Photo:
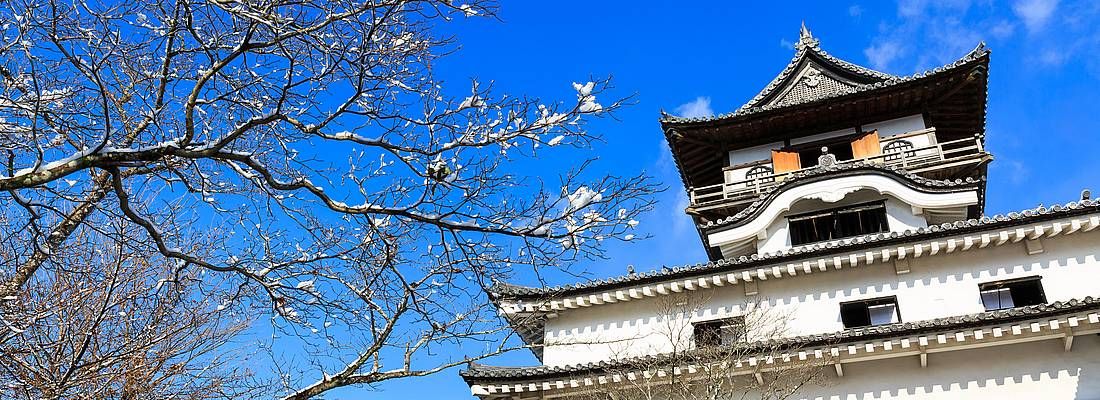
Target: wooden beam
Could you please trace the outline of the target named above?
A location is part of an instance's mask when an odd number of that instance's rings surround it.
[[[841,363],[838,362],[834,364],[835,369],[838,377],[843,377],[844,375],[843,368]]]
[[[1072,329],[1068,328],[1065,331],[1065,335],[1063,339],[1064,345],[1064,351],[1069,353],[1072,349],[1074,338],[1074,334]]]
[[[1042,253],[1044,249],[1040,238],[1030,239],[1025,240],[1025,247],[1028,255],[1034,255]]]
[[[894,261],[895,271],[897,275],[900,275],[908,273],[911,271],[909,258],[905,258],[903,259],[898,259]]]
[[[756,280],[746,280],[744,283],[744,290],[746,296],[756,296],[759,292],[758,285]]]
[[[714,149],[721,150],[720,144],[687,136],[681,133],[677,130],[673,130],[670,136],[678,141],[682,141],[699,145],[707,147]]]

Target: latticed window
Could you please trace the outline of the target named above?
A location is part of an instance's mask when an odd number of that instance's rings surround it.
[[[888,222],[884,200],[841,208],[826,210],[811,213],[796,215],[788,217],[790,237],[792,245],[798,245],[889,231]]]
[[[882,149],[886,160],[896,160],[905,157],[913,157],[916,153],[911,150],[915,147],[912,143],[906,140],[899,139],[888,144]]]
[[[764,182],[770,182],[774,180],[773,171],[772,169],[766,166],[759,165],[749,169],[746,173],[746,180],[753,180],[760,179]]]

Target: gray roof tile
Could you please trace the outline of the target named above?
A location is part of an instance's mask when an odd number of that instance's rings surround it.
[[[661,117],[661,123],[680,124],[719,121],[824,100],[893,86],[950,71],[983,57],[989,53],[983,42],[978,44],[973,50],[959,59],[949,64],[907,76],[897,76],[873,70],[839,59],[822,50],[817,39],[811,37],[810,40],[800,39],[795,55],[787,66],[760,92],[751,100],[733,112],[712,116],[686,118],[666,114]],[[796,99],[790,99],[772,104],[763,104],[764,100],[778,90],[782,90],[785,85],[807,57],[811,54],[824,61],[827,67],[835,68],[848,73],[865,78],[870,83],[859,83],[851,87],[830,91],[814,91],[812,96]],[[793,81],[787,85],[798,83]]]

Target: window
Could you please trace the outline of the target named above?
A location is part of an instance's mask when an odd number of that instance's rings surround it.
[[[746,171],[746,179],[751,180],[762,178],[762,182],[770,182],[774,181],[774,177],[772,171],[772,169],[766,166],[756,166]]]
[[[744,340],[746,329],[743,316],[723,319],[693,323],[694,338],[695,346],[698,348],[723,345],[729,345]]]
[[[889,231],[888,226],[884,200],[872,203],[866,203],[848,207],[792,216],[788,217],[790,234],[792,245],[798,245],[861,235]]]
[[[1045,295],[1041,283],[1041,278],[1037,276],[1003,281],[984,283],[979,285],[983,305],[987,311],[998,310],[1046,303]]]
[[[910,142],[903,139],[898,139],[886,145],[883,149],[883,153],[886,154],[885,159],[889,161],[901,159],[902,157],[911,158],[916,154],[912,150],[915,146]]]
[[[841,303],[840,308],[841,314],[841,318],[845,328],[852,328],[881,325],[901,322],[900,315],[897,305],[896,296],[887,297],[865,300]]]

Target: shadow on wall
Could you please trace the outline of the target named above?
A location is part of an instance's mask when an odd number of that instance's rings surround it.
[[[845,365],[845,376],[828,379],[828,386],[807,388],[792,398],[820,400],[875,399],[996,399],[1039,398],[1045,400],[1100,399],[1100,339],[1095,335],[1077,337],[1072,352],[1064,352],[1060,339],[930,355],[928,368],[921,368],[915,356]]]
[[[1051,257],[1033,256],[1021,264],[1019,256],[1009,262],[998,263],[982,254],[975,254],[974,259],[983,260],[982,265],[967,266],[965,270],[951,271],[936,270],[935,256],[920,260],[921,264],[914,264],[912,273],[897,275],[892,268],[892,264],[877,264],[871,267],[859,267],[855,269],[846,269],[829,277],[827,272],[816,274],[815,287],[807,293],[794,296],[782,296],[768,302],[769,306],[789,305],[814,301],[834,300],[840,298],[857,298],[895,292],[903,288],[926,287],[940,287],[946,283],[977,281],[995,281],[1023,275],[1040,275],[1046,270],[1064,268],[1071,265],[1080,266],[1100,259],[1100,252],[1091,252],[1070,257],[1059,256]],[[862,281],[875,283],[871,285],[860,285],[847,279],[846,274],[866,274],[866,268],[876,269],[874,277],[864,276]],[[762,293],[771,287],[761,286]]]

